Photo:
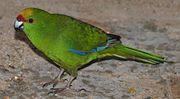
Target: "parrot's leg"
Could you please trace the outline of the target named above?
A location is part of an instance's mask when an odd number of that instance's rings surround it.
[[[62,69],[56,77],[51,81],[44,84],[43,84],[42,88],[43,86],[43,88],[48,86],[49,85],[53,84],[53,88],[54,87],[59,83],[57,82],[64,82],[66,80],[62,80],[63,74],[64,74],[64,70]],[[60,81],[56,79],[60,78]]]
[[[70,76],[70,78],[66,86],[64,87],[69,88],[70,88],[72,83],[76,78],[77,77],[74,77]]]

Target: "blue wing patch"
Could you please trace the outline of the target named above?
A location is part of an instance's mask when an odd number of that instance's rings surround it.
[[[79,55],[86,55],[88,53],[79,51],[72,49],[70,49],[70,51]]]
[[[108,45],[104,46],[101,46],[93,49],[89,51],[84,52],[73,49],[70,49],[70,51],[79,55],[84,55],[95,52],[101,51],[109,47],[108,46]]]

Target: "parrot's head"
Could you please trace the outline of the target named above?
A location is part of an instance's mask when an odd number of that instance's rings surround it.
[[[47,36],[45,34],[47,33],[44,33],[50,29],[49,26],[49,21],[51,20],[50,16],[51,14],[43,10],[36,8],[26,8],[24,9],[18,13],[18,14],[15,20],[14,25],[14,29],[18,32],[14,32],[16,33],[15,36],[16,39],[22,40],[26,42],[26,40],[29,45],[31,41],[31,43],[35,46],[38,47],[42,45],[43,44],[39,44],[43,42],[44,38],[43,36]]]
[[[32,16],[33,12],[33,8],[27,8],[23,10],[22,10],[16,18],[15,22],[14,27],[16,31],[18,30],[23,31],[24,29],[24,25],[29,25],[34,23],[34,18]]]
[[[17,15],[14,25],[14,27],[16,31],[21,31],[25,32],[26,35],[30,35],[35,32],[37,32],[37,30],[41,30],[42,29],[42,26],[44,26],[44,22],[47,22],[44,20],[48,20],[45,17],[49,15],[49,13],[40,9],[36,8],[27,8],[23,10]],[[39,29],[40,27],[41,29]]]

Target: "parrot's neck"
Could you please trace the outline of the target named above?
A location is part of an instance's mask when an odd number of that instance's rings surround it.
[[[35,47],[39,50],[43,52],[46,52],[47,48],[50,48],[49,42],[50,43],[47,39],[44,38],[44,40],[42,36],[38,35],[38,33],[35,35],[27,35],[27,36],[29,40],[34,46]]]

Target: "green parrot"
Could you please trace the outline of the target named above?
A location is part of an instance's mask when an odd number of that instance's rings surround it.
[[[72,82],[78,75],[77,71],[87,64],[94,60],[109,57],[114,57],[125,60],[133,60],[145,63],[153,64],[157,64],[161,63],[168,62],[167,59],[159,55],[154,54],[146,52],[136,49],[123,45],[120,41],[121,37],[117,35],[107,33],[101,29],[90,24],[86,23],[82,21],[66,15],[60,14],[53,14],[37,8],[27,8],[22,10],[17,17],[15,22],[14,27],[16,31],[23,31],[32,44],[45,55],[61,68],[71,76],[65,88],[69,88]]]

